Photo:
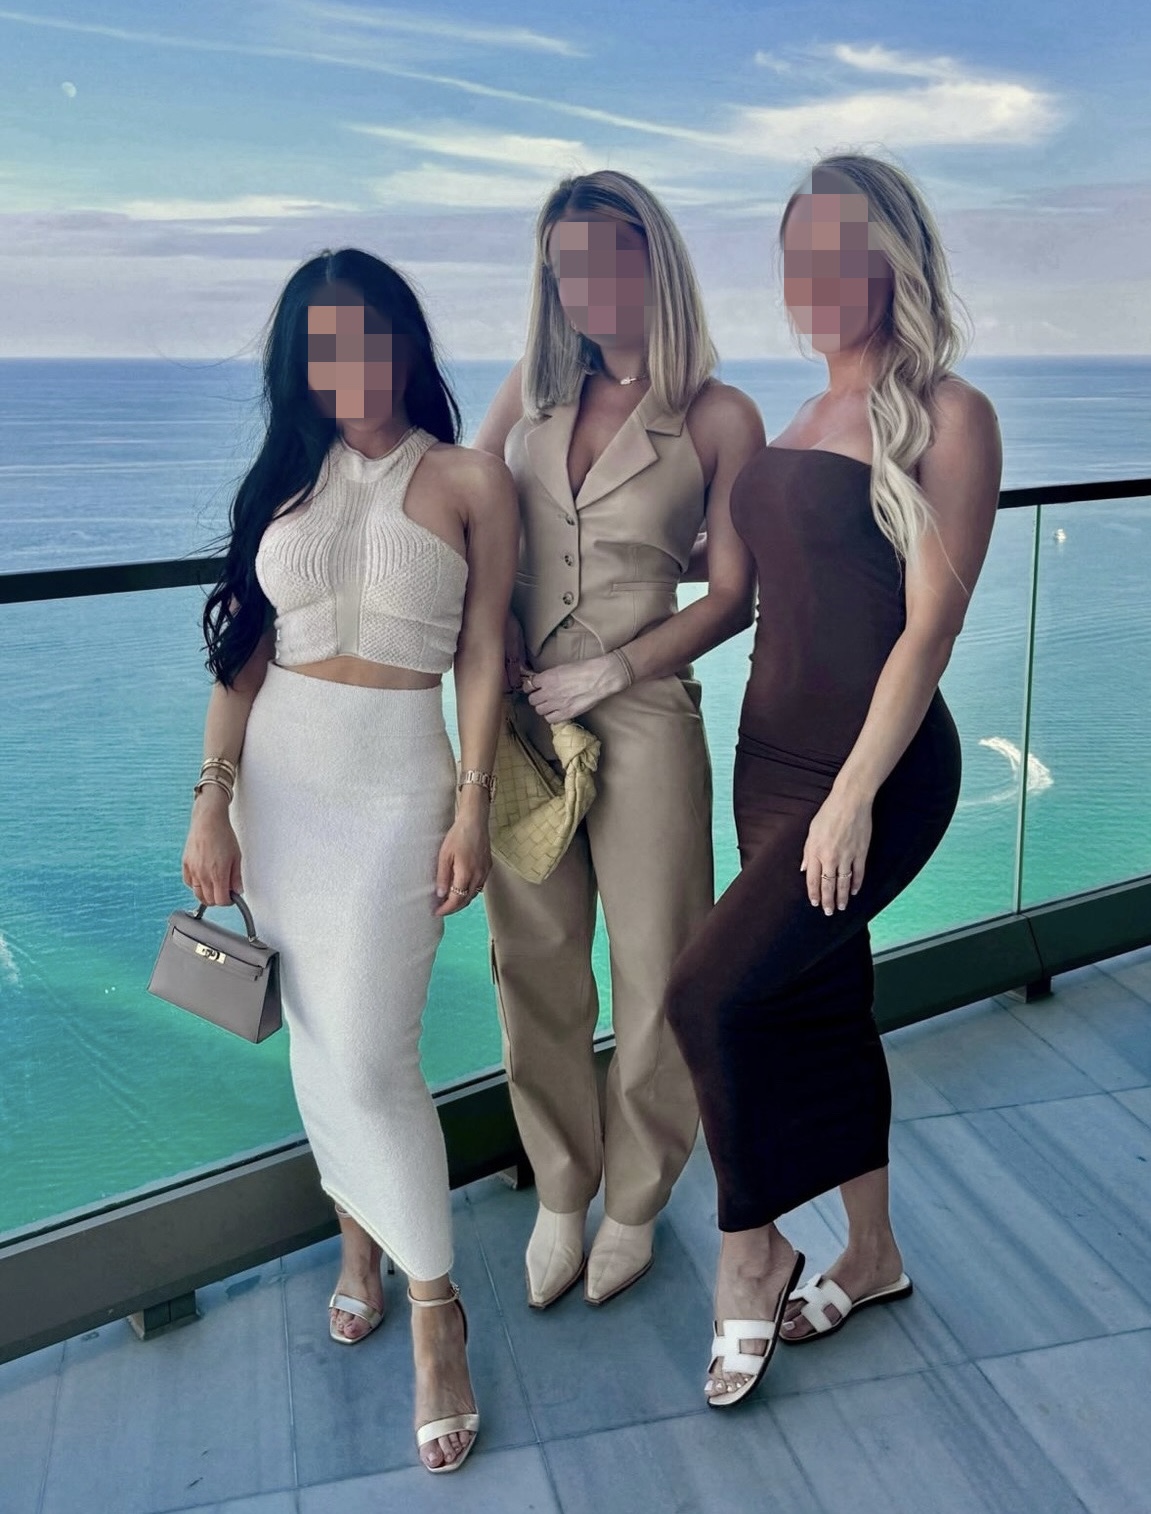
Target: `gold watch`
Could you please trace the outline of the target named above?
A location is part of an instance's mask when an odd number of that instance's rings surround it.
[[[472,769],[461,772],[457,785],[457,793],[467,784],[473,784],[485,788],[488,792],[490,799],[494,799],[497,785],[497,779],[495,774]]]

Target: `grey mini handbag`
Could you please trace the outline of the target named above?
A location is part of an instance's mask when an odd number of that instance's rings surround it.
[[[278,953],[258,938],[252,914],[241,896],[233,891],[230,897],[245,919],[246,936],[227,930],[204,919],[205,905],[201,904],[193,911],[177,910],[171,914],[147,991],[255,1043],[265,1039],[281,1027],[280,979]]]

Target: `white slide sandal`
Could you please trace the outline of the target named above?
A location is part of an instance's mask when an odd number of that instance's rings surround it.
[[[812,1327],[806,1334],[794,1336],[782,1333],[781,1338],[786,1345],[802,1344],[829,1336],[842,1328],[850,1314],[869,1305],[893,1302],[911,1295],[913,1286],[908,1276],[903,1272],[896,1281],[853,1301],[839,1285],[823,1274],[817,1274],[790,1295],[789,1302],[800,1302],[802,1306],[797,1317],[801,1317]],[[833,1322],[826,1312],[829,1305],[837,1310],[841,1318]]]
[[[733,1406],[749,1396],[758,1386],[766,1372],[779,1339],[779,1327],[796,1281],[805,1265],[805,1255],[797,1253],[791,1276],[781,1290],[773,1320],[723,1319],[721,1329],[717,1326],[712,1346],[712,1361],[709,1371],[709,1383],[718,1373],[746,1375],[748,1380],[730,1391],[706,1395],[709,1406],[719,1409]],[[762,1355],[740,1351],[740,1341],[765,1341],[765,1349]]]

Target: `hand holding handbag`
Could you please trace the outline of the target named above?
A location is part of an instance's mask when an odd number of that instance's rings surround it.
[[[206,906],[201,903],[194,911],[178,910],[170,914],[165,934],[147,991],[252,1042],[261,1042],[281,1027],[279,953],[258,938],[254,920],[242,896],[232,891],[231,899],[244,918],[246,937],[203,919]]]
[[[506,700],[495,760],[497,787],[491,810],[491,844],[493,853],[528,882],[541,883],[554,871],[597,793],[594,777],[600,754],[600,740],[578,723],[565,720],[550,727],[551,742],[563,771],[560,776],[545,756],[527,738],[516,723],[514,698]]]

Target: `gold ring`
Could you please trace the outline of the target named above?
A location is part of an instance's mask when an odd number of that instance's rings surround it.
[[[835,874],[830,874],[825,872],[821,872],[821,878],[825,880],[832,880],[839,875]]]
[[[469,889],[458,888],[454,886],[449,886],[449,892],[461,896],[466,896],[470,893]]]

